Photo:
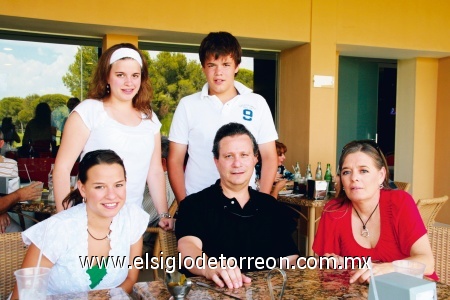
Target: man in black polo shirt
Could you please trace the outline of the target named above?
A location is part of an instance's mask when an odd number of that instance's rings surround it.
[[[295,264],[298,252],[297,248],[292,239],[292,234],[296,225],[291,212],[287,207],[278,202],[271,196],[254,190],[249,187],[249,181],[252,175],[257,160],[258,146],[253,136],[242,124],[230,123],[221,127],[217,132],[214,140],[213,151],[215,163],[221,178],[213,185],[199,192],[186,197],[181,203],[179,208],[176,233],[178,241],[178,248],[185,263],[184,273],[204,276],[212,280],[221,287],[236,288],[241,287],[243,283],[250,282],[250,278],[240,272],[252,271]],[[203,256],[203,265],[191,266],[192,259]],[[235,262],[238,266],[232,267]]]

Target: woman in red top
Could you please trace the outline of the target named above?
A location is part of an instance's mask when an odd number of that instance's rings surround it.
[[[410,259],[426,264],[425,274],[429,277],[438,280],[434,270],[434,261],[426,230],[413,198],[407,193],[401,190],[391,190],[388,183],[389,173],[385,158],[377,144],[373,140],[351,142],[344,147],[339,161],[340,179],[341,188],[336,199],[332,200],[325,206],[312,249],[320,256],[335,256],[342,264],[344,256],[359,257],[369,257],[375,262],[372,266],[374,275],[380,275],[394,271],[392,260]],[[357,281],[364,282],[369,281],[370,273],[368,269],[358,269],[350,279],[350,284]]]

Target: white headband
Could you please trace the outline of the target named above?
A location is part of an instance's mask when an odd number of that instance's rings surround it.
[[[137,61],[140,65],[142,67],[143,65],[141,57],[137,51],[133,49],[129,48],[119,48],[112,54],[110,60],[110,64],[114,63],[115,62],[120,59],[127,57],[131,58]]]

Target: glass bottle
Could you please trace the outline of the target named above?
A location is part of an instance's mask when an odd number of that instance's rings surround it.
[[[51,168],[49,173],[48,174],[48,188],[49,192],[48,195],[48,199],[49,201],[53,201],[54,200],[53,189],[53,176],[54,164],[51,164]]]
[[[29,158],[34,158],[35,156],[35,154],[34,149],[32,145],[32,142],[33,141],[29,140]]]
[[[305,173],[306,180],[313,179],[312,177],[311,166],[309,163],[307,166],[306,175]]]
[[[324,180],[328,182],[328,191],[330,191],[331,185],[330,187],[332,180],[331,167],[329,163],[328,162],[326,169],[325,175],[324,176]]]
[[[318,162],[315,175],[315,180],[322,180],[322,175],[321,162]]]
[[[300,189],[299,185],[301,177],[300,169],[299,164],[297,161],[295,168],[294,166],[294,182],[293,193],[296,194],[300,194]]]

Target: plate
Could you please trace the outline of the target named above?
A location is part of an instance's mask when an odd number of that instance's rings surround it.
[[[278,193],[280,195],[287,195],[292,194],[293,191],[291,190],[283,190]]]

